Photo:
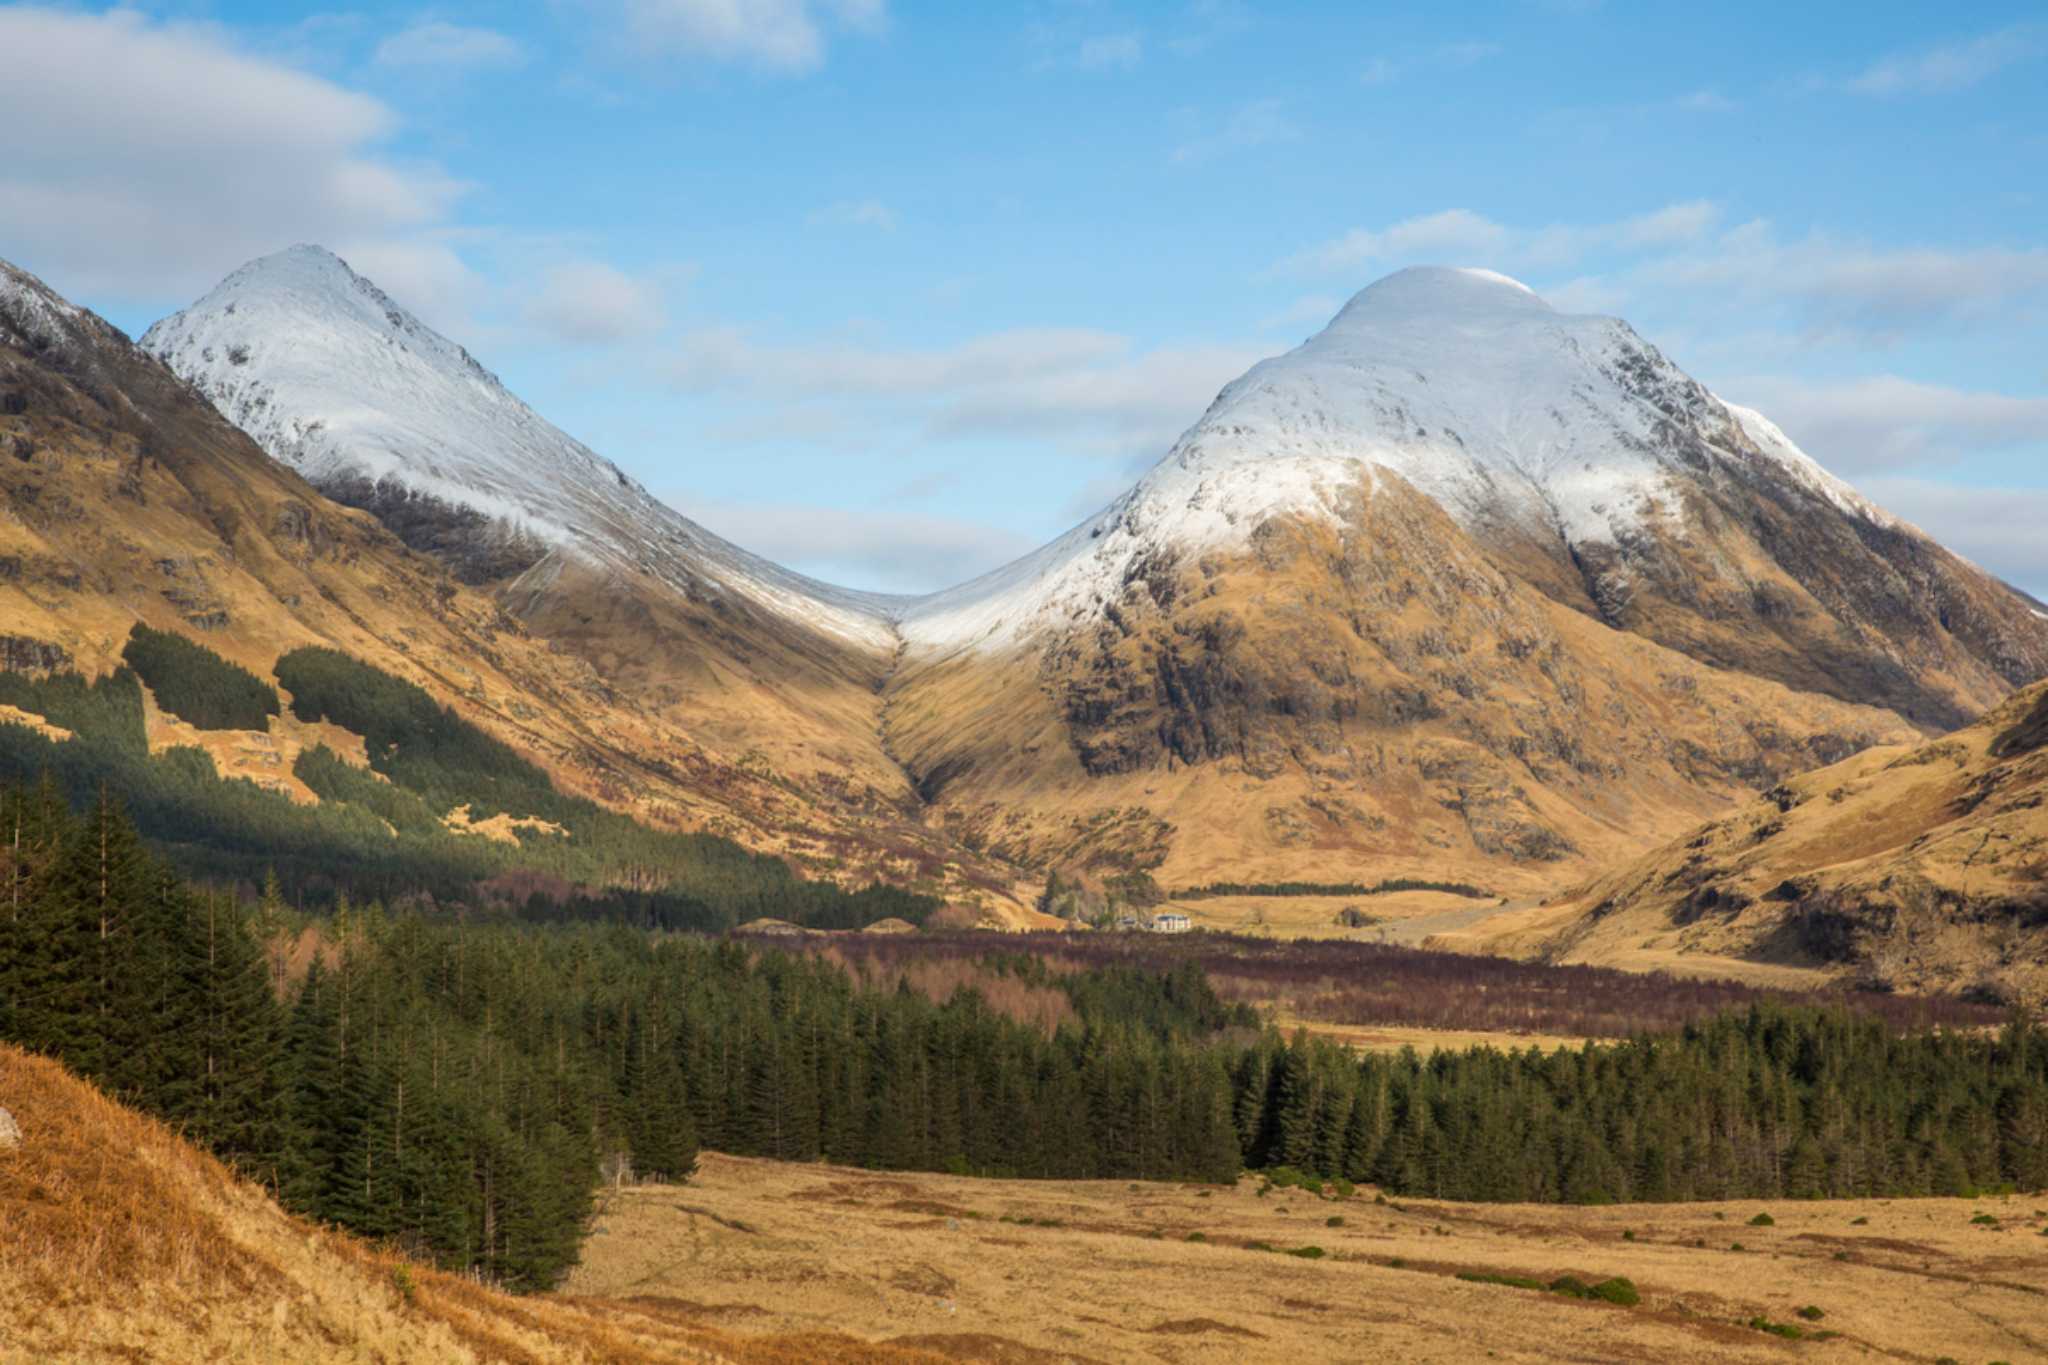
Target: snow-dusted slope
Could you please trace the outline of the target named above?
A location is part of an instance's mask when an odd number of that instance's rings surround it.
[[[540,418],[457,345],[437,335],[324,249],[299,246],[245,266],[200,302],[150,329],[143,341],[272,454],[319,484],[383,479],[516,525],[563,553],[656,576],[694,593],[735,592],[775,612],[880,650],[907,643],[920,655],[1005,646],[1092,620],[1140,567],[1239,543],[1273,513],[1327,515],[1384,469],[1402,477],[1482,538],[1506,528],[1574,563],[1582,547],[1637,547],[1678,526],[1688,493],[1742,481],[1814,494],[1846,517],[1895,529],[1898,524],[1822,469],[1761,415],[1720,401],[1615,318],[1560,314],[1522,284],[1485,269],[1403,269],[1360,292],[1317,337],[1234,380],[1152,471],[1102,513],[1027,557],[971,583],[918,599],[843,591],[795,574],[721,540],[654,499],[618,469]]]
[[[1209,410],[1133,490],[1089,522],[1011,567],[906,607],[903,628],[913,643],[936,647],[1008,641],[1037,627],[1069,623],[1115,597],[1132,566],[1153,555],[1197,551],[1241,538],[1273,511],[1318,513],[1378,467],[1398,473],[1471,529],[1507,524],[1561,548],[1627,542],[1658,518],[1672,517],[1683,485],[1762,460],[1854,516],[1884,516],[1824,471],[1760,415],[1722,403],[1616,319],[1559,314],[1524,285],[1491,271],[1423,267],[1399,271],[1357,294],[1326,329],[1291,353],[1263,362],[1224,389]]]
[[[321,487],[385,482],[496,518],[558,552],[616,569],[648,573],[695,594],[737,593],[779,614],[877,649],[893,646],[892,599],[838,589],[797,575],[718,538],[657,500],[619,469],[542,419],[459,346],[432,331],[329,251],[300,245],[250,263],[193,306],[150,327],[141,343],[193,384],[269,453]]]

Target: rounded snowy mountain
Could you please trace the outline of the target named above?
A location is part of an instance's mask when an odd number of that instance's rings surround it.
[[[1388,470],[1431,497],[1467,529],[1507,528],[1567,558],[1578,545],[1634,542],[1655,518],[1673,516],[1682,490],[1725,460],[1758,460],[1856,515],[1882,515],[1825,473],[1757,415],[1723,403],[1615,318],[1560,313],[1521,282],[1483,268],[1411,267],[1357,293],[1326,328],[1293,351],[1260,363],[1223,390],[1206,413],[1130,492],[1088,523],[1003,571],[912,605],[903,625],[912,640],[936,645],[1008,639],[1032,625],[1075,620],[1115,598],[1132,565],[1164,553],[1180,555],[1240,538],[1272,514],[1329,512],[1358,484]]]

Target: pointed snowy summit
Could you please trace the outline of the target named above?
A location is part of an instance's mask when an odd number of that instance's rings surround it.
[[[803,577],[726,542],[663,504],[623,471],[542,419],[460,346],[432,330],[329,250],[303,244],[244,265],[196,304],[152,326],[141,341],[272,455],[339,500],[387,513],[404,499],[404,526],[429,527],[438,548],[460,533],[538,546],[530,574],[546,576],[550,561],[566,555],[626,574],[648,574],[694,596],[740,595],[778,614],[874,649],[893,647],[889,598],[841,590]]]

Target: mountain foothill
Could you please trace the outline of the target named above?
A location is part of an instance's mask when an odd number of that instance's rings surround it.
[[[1364,288],[1312,339],[1233,380],[1145,476],[1098,514],[1016,563],[949,590],[906,598],[834,587],[764,560],[684,517],[523,403],[484,365],[326,250],[302,245],[250,263],[135,342],[16,267],[0,264],[0,619],[17,768],[102,744],[140,789],[207,763],[245,809],[348,812],[352,839],[413,840],[446,900],[480,887],[563,900],[661,889],[672,857],[760,858],[849,895],[883,887],[959,924],[1048,929],[1047,878],[1168,888],[1429,879],[1482,888],[1509,908],[1446,943],[1622,962],[1643,943],[1817,965],[1884,985],[1942,989],[2038,979],[2048,948],[2038,679],[2048,674],[2048,617],[2040,603],[1955,555],[1823,469],[1765,416],[1717,397],[1619,319],[1560,313],[1523,285],[1484,269],[1408,268]],[[394,720],[301,704],[280,661],[322,650],[390,682]],[[253,680],[253,713],[199,717],[135,665],[198,669],[164,635]],[[202,866],[244,875],[269,855],[251,814],[176,839]],[[459,733],[440,769],[398,762],[409,744]]]

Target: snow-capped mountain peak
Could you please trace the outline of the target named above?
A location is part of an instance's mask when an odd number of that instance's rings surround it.
[[[545,421],[461,347],[428,327],[330,251],[302,244],[245,265],[195,305],[152,326],[141,341],[276,458],[342,500],[385,508],[409,498],[412,523],[439,516],[476,542],[488,542],[491,566],[541,564],[548,553],[567,555],[619,571],[647,573],[700,596],[731,592],[835,635],[879,649],[893,645],[888,598],[842,590],[804,578],[727,543],[658,501],[620,469]]]
[[[1762,462],[1855,516],[1884,515],[1823,470],[1759,415],[1726,405],[1615,318],[1561,314],[1527,286],[1489,269],[1414,267],[1391,274],[1357,293],[1322,331],[1289,353],[1262,362],[1232,383],[1133,490],[1094,519],[1016,565],[908,607],[903,627],[913,641],[935,646],[1002,643],[1038,625],[1075,620],[1117,598],[1134,565],[1239,539],[1274,513],[1329,515],[1346,492],[1391,471],[1431,497],[1468,529],[1509,526],[1568,557],[1579,546],[1637,542],[1655,520],[1676,516],[1684,487]]]
[[[1820,497],[1847,516],[1891,526],[1889,518],[1819,467],[1761,415],[1723,403],[1616,318],[1560,313],[1524,284],[1487,269],[1419,267],[1398,271],[1358,292],[1319,334],[1235,379],[1151,470],[1103,512],[1036,552],[975,582],[917,599],[853,592],[809,580],[727,543],[663,505],[615,466],[545,422],[458,345],[437,334],[328,251],[303,245],[246,265],[194,306],[152,327],[143,341],[272,454],[344,499],[388,510],[389,488],[455,508],[517,544],[658,577],[696,594],[736,593],[779,613],[876,650],[907,644],[920,653],[999,647],[1084,623],[1118,599],[1138,569],[1240,543],[1272,515],[1331,517],[1388,473],[1405,480],[1478,535],[1507,528],[1575,564],[1583,548],[1643,546],[1701,488],[1758,477]]]

